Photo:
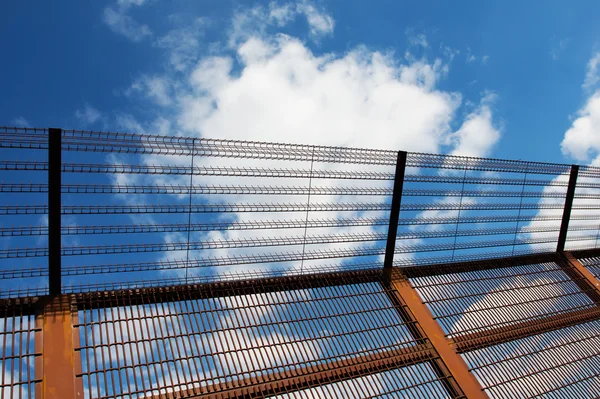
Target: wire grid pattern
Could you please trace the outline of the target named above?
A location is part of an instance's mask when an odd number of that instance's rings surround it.
[[[429,363],[421,363],[365,376],[336,383],[326,384],[317,387],[275,396],[279,399],[311,399],[348,397],[364,399],[373,398],[452,398],[439,379],[435,377],[435,372]]]
[[[80,300],[77,327],[80,338],[78,350],[82,363],[82,376],[86,398],[132,397],[182,391],[198,394],[202,388],[217,392],[226,384],[233,382],[243,385],[263,375],[292,375],[302,369],[312,373],[336,369],[341,361],[347,361],[354,366],[360,366],[361,357],[421,347],[424,341],[411,335],[411,323],[402,319],[379,282],[351,279],[340,285],[309,287],[281,287],[267,292],[241,295],[230,289],[204,293],[182,288],[175,297],[166,302],[159,300],[160,292],[143,298],[143,303],[133,304],[125,298],[111,298],[107,304],[92,295]],[[422,369],[405,387],[395,386],[397,390],[421,390],[420,386],[431,385],[449,376],[429,376]]]
[[[585,217],[585,221],[576,225],[584,224],[587,230],[583,231],[576,228],[572,228],[570,222],[565,250],[569,250],[573,251],[583,249],[597,248],[600,241],[600,215],[597,214],[598,202],[600,198],[600,168],[591,166],[579,166],[577,181],[573,201],[573,209],[570,216],[578,218]]]
[[[397,151],[120,133],[62,130],[62,269],[64,291],[75,292],[117,285],[135,288],[163,278],[169,281],[219,280],[231,274],[290,273],[309,271],[382,267]],[[414,153],[408,153],[394,263],[398,267],[492,258],[553,251],[556,246],[571,165]],[[47,265],[35,261],[45,259],[49,251],[44,241],[49,229],[42,221],[49,208],[43,203],[18,203],[0,206],[2,218],[43,218],[28,224],[4,225],[0,230],[2,236],[35,243],[0,247],[0,279],[11,280],[11,288],[2,292],[2,296],[14,296],[27,290],[39,290],[48,275]],[[0,148],[13,153],[48,149],[48,130],[0,128]],[[0,161],[0,171],[10,176],[46,176],[49,163],[43,160],[12,156]],[[586,203],[573,205],[579,212],[571,219],[569,239],[581,243],[582,237],[596,234],[594,204]],[[0,184],[0,194],[44,196],[49,184],[41,178],[33,181],[18,179]],[[17,267],[14,259],[24,260]]]
[[[600,328],[600,320],[586,323],[536,335],[476,350],[462,354],[469,367],[491,398],[588,398],[597,397],[600,390]]]
[[[30,167],[29,165],[48,165],[47,142],[48,138],[47,129],[0,128],[0,297],[18,297],[44,295],[48,292],[48,279],[40,275],[33,276],[24,271],[30,269],[47,271],[48,267],[47,254],[39,248],[48,248],[47,231],[48,174],[43,172],[43,168]],[[42,234],[32,235],[26,232],[32,228],[44,230]],[[19,147],[14,143],[23,142],[30,139],[30,146]],[[23,212],[24,208],[36,211]],[[11,143],[17,147],[11,149]],[[31,252],[28,248],[35,248]],[[24,235],[18,232],[25,231]]]
[[[598,279],[600,279],[600,257],[594,256],[592,257],[578,257],[578,259],[585,268],[593,275]]]
[[[572,277],[565,273],[564,266],[553,261],[513,266],[457,272],[450,270],[443,274],[410,278],[411,283],[419,293],[447,336],[451,337],[474,333],[486,334],[486,330],[513,325],[520,322],[526,322],[542,318],[595,307],[595,303]]]
[[[41,332],[41,328],[36,323],[36,318],[30,305],[12,302],[4,302],[0,311],[0,398],[30,399],[35,397],[36,385],[42,382],[39,376],[42,370],[36,370],[36,364],[42,355],[35,343],[36,336]]]

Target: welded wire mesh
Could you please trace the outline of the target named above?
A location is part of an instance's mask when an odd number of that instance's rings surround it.
[[[0,253],[0,292],[0,297],[14,297],[47,294],[48,280],[37,276],[28,276],[24,271],[31,268],[48,270],[48,261],[45,249],[48,245],[47,236],[48,217],[47,213],[48,193],[47,195],[48,174],[42,168],[26,166],[31,164],[36,165],[47,165],[48,157],[48,134],[46,129],[12,128],[0,127],[0,208]],[[14,259],[15,249],[20,255],[24,251],[30,255],[22,259]],[[45,230],[42,234],[32,235],[27,233],[31,229]],[[25,234],[19,234],[20,230]]]
[[[453,378],[446,374],[437,374],[429,363],[436,358],[424,339],[414,334],[415,324],[401,317],[402,307],[392,302],[381,284],[379,272],[361,273],[346,277],[286,280],[224,285],[213,284],[164,291],[154,290],[129,295],[87,294],[78,297],[79,314],[75,327],[79,333],[78,352],[83,365],[81,374],[86,398],[140,397],[172,392],[188,395],[223,392],[224,397],[236,397],[244,387],[258,386],[265,392],[284,393],[301,389],[300,397],[312,397],[321,389],[350,393],[369,382],[386,382],[386,386],[378,388],[374,385],[368,389],[417,397],[425,393],[444,392],[440,397],[450,397],[445,388]],[[366,391],[360,397],[372,397]],[[343,382],[349,375],[354,379]]]
[[[162,279],[187,282],[191,279],[221,279],[233,272],[249,275],[275,270],[282,273],[354,268],[357,264],[382,265],[395,175],[396,151],[120,133],[62,130],[62,245],[64,288],[73,292],[89,288],[91,273],[99,287],[113,284],[139,286],[141,282]],[[394,265],[406,266],[551,251],[556,246],[570,166],[565,165],[412,153],[407,158]],[[15,135],[7,130],[2,146],[12,148],[42,148],[48,132]],[[9,159],[0,163],[0,170],[11,174],[47,170],[48,164],[38,160]],[[47,256],[46,247],[41,245],[0,249],[0,261]],[[0,231],[4,237],[30,237],[47,235],[47,227],[42,224],[27,226],[1,226]],[[29,264],[19,268],[6,268],[0,272],[7,278],[37,278],[47,276],[46,267]],[[0,185],[0,193],[45,193],[48,189],[47,183],[12,182]],[[0,214],[33,217],[47,213],[46,205],[0,205]],[[583,204],[578,208],[589,210],[570,225],[573,230],[586,235],[594,206]]]
[[[596,256],[582,256],[577,258],[586,269],[590,271],[595,278],[600,279],[600,257]]]
[[[497,334],[500,328],[522,328],[541,318],[556,317],[595,308],[594,289],[586,285],[583,277],[575,275],[564,262],[547,260],[523,264],[511,265],[499,262],[494,266],[493,261],[480,270],[463,270],[459,267],[442,269],[438,273],[425,275],[425,271],[420,272],[417,267],[411,273],[411,282],[443,329],[447,336],[457,338],[469,337],[473,340],[492,334]]]
[[[37,366],[41,358],[41,327],[36,320],[32,304],[26,302],[14,300],[4,300],[0,305],[0,398],[10,398],[27,399],[36,397],[36,388],[41,382],[41,370]]]
[[[588,216],[584,222],[576,223],[577,226],[586,226],[585,231],[577,230],[572,227],[573,222],[569,223],[568,235],[568,239],[565,246],[565,250],[574,250],[594,248],[598,247],[600,236],[600,217],[595,210],[598,208],[598,200],[600,196],[600,168],[589,166],[580,166],[573,200],[573,209],[571,212],[571,217],[579,217],[592,214],[593,218]],[[589,208],[585,211],[583,208]]]
[[[586,323],[552,331],[468,352],[462,355],[490,398],[597,398],[600,388],[600,320]]]

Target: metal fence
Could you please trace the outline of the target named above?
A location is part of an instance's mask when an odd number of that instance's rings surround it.
[[[171,397],[499,397],[595,397],[600,386],[598,261],[600,169],[593,167],[364,149],[51,129],[0,128],[1,205],[0,298],[0,397],[166,398]]]

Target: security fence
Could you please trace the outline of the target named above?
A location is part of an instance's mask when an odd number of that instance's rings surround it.
[[[383,397],[450,398],[595,397],[600,390],[600,314],[599,303],[600,169],[594,167],[352,148],[269,143],[153,135],[7,127],[0,129],[1,219],[0,236],[0,397],[93,398]]]

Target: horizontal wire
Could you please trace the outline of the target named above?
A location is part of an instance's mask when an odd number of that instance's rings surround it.
[[[217,139],[193,138],[177,136],[166,136],[122,133],[63,130],[63,149],[81,151],[128,153],[146,153],[170,155],[191,155],[244,158],[298,160],[313,160],[319,162],[348,163],[363,163],[395,165],[397,151],[358,148],[332,147]],[[570,165],[519,161],[434,154],[410,153],[407,159],[407,166],[426,167],[453,169],[464,169],[527,173],[532,174],[567,174],[570,170]]]
[[[165,214],[180,213],[225,213],[248,212],[272,212],[339,211],[353,211],[357,212],[372,211],[390,211],[390,205],[386,203],[313,203],[309,205],[305,203],[256,203],[254,204],[195,204],[191,206],[182,204],[123,205],[91,205],[63,206],[60,214],[140,214],[161,213]],[[563,204],[538,204],[496,203],[483,204],[475,203],[446,203],[444,204],[401,204],[401,210],[410,211],[473,210],[507,210],[524,209],[528,210],[547,209],[563,209]],[[12,205],[8,206],[0,206],[0,215],[43,214],[47,213],[47,205]],[[594,205],[585,205],[577,204],[572,207],[573,210],[599,210],[600,206]]]
[[[332,187],[274,186],[255,186],[203,185],[192,186],[184,185],[137,185],[133,184],[129,185],[81,184],[66,184],[61,186],[61,193],[78,194],[195,194],[209,195],[213,194],[226,195],[308,195],[357,195],[388,196],[392,195],[392,188],[362,187]],[[459,197],[491,197],[564,198],[564,193],[536,191],[462,190],[412,189],[405,189],[402,196],[436,196]],[[48,192],[48,185],[40,183],[0,183],[0,192]],[[600,194],[579,194],[578,198],[600,199]]]
[[[257,247],[307,245],[368,242],[373,241],[384,241],[388,238],[386,233],[346,233],[344,234],[325,234],[310,236],[291,236],[263,237],[189,242],[155,243],[128,244],[89,246],[80,246],[62,247],[61,255],[68,256],[118,254],[149,252],[160,252],[192,250],[222,249],[227,248],[233,249]],[[398,233],[397,240],[405,240],[435,238],[445,238],[458,236],[467,237],[473,237],[495,235],[549,233],[556,233],[561,229],[554,227],[526,227],[524,228],[474,229],[459,231],[453,230]],[[47,256],[49,250],[45,247],[32,248],[12,248],[0,250],[0,258],[18,258]],[[571,231],[597,231],[596,227]],[[572,240],[581,240],[593,238],[582,238],[578,236]]]
[[[333,249],[323,249],[300,251],[292,251],[275,253],[197,258],[187,260],[161,260],[149,262],[125,263],[68,266],[63,268],[63,275],[74,275],[146,271],[193,268],[211,268],[215,267],[289,262],[326,259],[348,258],[370,256],[380,256],[385,254],[385,247],[371,247],[367,248]],[[556,243],[556,238],[541,239],[484,241],[461,243],[456,243],[456,249],[481,249],[504,246]],[[449,251],[455,248],[453,243],[445,244],[402,246],[396,249],[395,254],[406,254],[422,252]]]
[[[161,224],[109,225],[82,225],[62,226],[61,233],[65,235],[112,234],[152,233],[173,232],[204,231],[275,229],[348,227],[363,226],[387,226],[390,221],[386,218],[340,218],[338,219],[318,219],[310,220],[306,224],[304,219],[292,220],[263,220],[209,223],[193,223],[189,225],[185,223]],[[456,218],[452,217],[401,218],[398,224],[402,226],[413,226],[447,224],[503,223],[520,221],[525,222],[530,221],[534,222],[555,221],[563,220],[561,216],[510,215],[508,216],[481,216]],[[47,226],[15,226],[11,227],[0,227],[0,236],[32,236],[48,234]],[[573,215],[571,220],[593,220],[600,219],[600,215]],[[570,225],[570,229],[576,227]]]

